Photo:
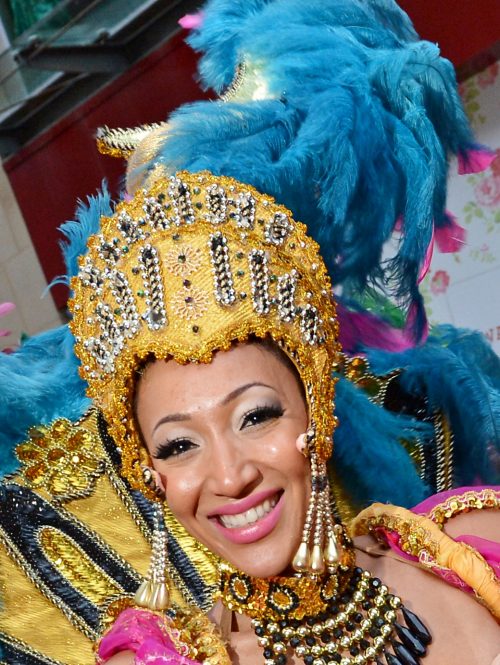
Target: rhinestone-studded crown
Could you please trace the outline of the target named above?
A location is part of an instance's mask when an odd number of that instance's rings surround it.
[[[118,205],[114,216],[101,218],[101,232],[88,240],[88,253],[80,259],[79,275],[72,280],[74,295],[70,305],[74,317],[70,325],[76,339],[76,353],[82,362],[80,373],[88,383],[88,393],[105,414],[113,437],[123,453],[123,473],[135,487],[145,491],[140,465],[145,458],[132,413],[135,370],[149,357],[173,358],[180,363],[210,361],[215,350],[226,350],[234,343],[252,336],[273,338],[295,363],[304,384],[311,420],[315,428],[318,453],[324,459],[331,454],[331,438],[334,427],[332,366],[338,355],[337,325],[330,281],[316,243],[306,235],[306,226],[293,220],[288,210],[254,189],[227,177],[183,172],[171,177],[159,177],[129,200]]]

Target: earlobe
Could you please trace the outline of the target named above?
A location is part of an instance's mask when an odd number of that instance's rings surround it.
[[[157,471],[146,465],[144,465],[140,468],[142,468],[143,479],[145,484],[159,497],[164,498],[166,492],[165,485],[161,476]]]
[[[162,496],[165,497],[166,493],[166,488],[164,480],[162,476],[158,471],[154,470],[153,469],[153,473],[155,480],[156,485]]]
[[[298,451],[305,457],[309,457],[311,447],[313,443],[314,439],[314,430],[311,426],[306,432],[299,435],[296,440],[296,446]]]
[[[308,446],[307,433],[302,433],[297,437],[296,441],[296,445],[297,449],[300,453],[306,457],[307,457],[307,448]]]

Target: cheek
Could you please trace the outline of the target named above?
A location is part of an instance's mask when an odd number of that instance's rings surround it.
[[[172,512],[180,521],[184,522],[196,514],[199,492],[199,477],[191,468],[188,473],[186,469],[175,469],[171,468],[165,469],[161,461],[153,464],[161,477],[166,490],[166,502]]]
[[[266,465],[280,471],[284,475],[291,480],[298,481],[307,487],[307,482],[310,476],[310,467],[308,459],[298,452],[296,444],[296,439],[298,435],[294,436],[289,435],[278,439],[273,439],[266,448],[265,458],[263,460]]]

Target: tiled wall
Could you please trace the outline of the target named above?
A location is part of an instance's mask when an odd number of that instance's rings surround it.
[[[435,250],[430,271],[423,283],[424,294],[431,323],[451,322],[457,326],[478,329],[482,331],[492,344],[496,352],[500,355],[500,118],[498,113],[500,96],[500,63],[496,62],[461,85],[461,94],[478,141],[497,151],[497,158],[490,168],[482,173],[465,176],[456,176],[456,164],[452,164],[447,206],[467,232],[466,241],[461,252],[455,255],[442,254]]]
[[[62,321],[49,293],[42,297],[47,285],[24,221],[4,170],[0,164],[0,303],[7,301],[15,303],[16,309],[0,319],[0,329],[7,329],[11,331],[10,335],[0,337],[0,349],[14,346],[18,343],[22,333],[31,334],[59,325]]]

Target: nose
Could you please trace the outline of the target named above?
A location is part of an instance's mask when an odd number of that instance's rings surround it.
[[[215,495],[234,498],[242,498],[251,493],[260,482],[262,477],[258,464],[249,453],[247,445],[246,450],[244,444],[230,436],[218,436],[212,448],[208,487]]]

